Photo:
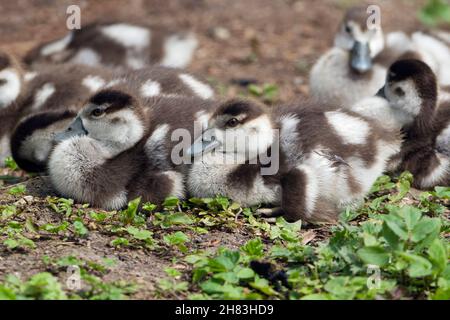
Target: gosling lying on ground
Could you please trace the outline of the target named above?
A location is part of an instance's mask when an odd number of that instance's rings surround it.
[[[138,94],[138,87],[130,85],[120,89],[113,87],[102,90],[90,98],[69,128],[57,136],[58,142],[50,155],[48,163],[48,172],[54,189],[62,196],[72,198],[79,202],[110,210],[120,209],[126,205],[128,201],[140,196],[144,202],[148,201],[159,204],[168,196],[175,196],[181,198],[185,197],[184,174],[186,167],[182,159],[184,155],[177,156],[172,152],[185,150],[191,143],[191,139],[180,142],[171,140],[171,136],[179,130],[190,138],[201,134],[201,129],[195,130],[195,121],[203,123],[209,112],[215,108],[216,104],[213,100],[194,97],[160,95],[144,98]]]
[[[54,144],[54,133],[61,131],[69,125],[90,95],[90,93],[105,87],[121,90],[127,88],[143,98],[151,98],[157,96],[177,96],[196,97],[207,99],[213,97],[213,91],[210,86],[193,76],[181,70],[156,66],[126,73],[119,73],[107,79],[100,76],[87,75],[83,70],[91,70],[86,67],[76,67],[79,71],[71,76],[72,90],[59,99],[61,104],[55,104],[44,105],[39,113],[33,113],[21,121],[15,129],[11,141],[11,148],[14,159],[23,170],[34,172],[42,172],[46,170],[48,156]],[[82,85],[89,84],[91,91],[80,93],[74,89],[80,85],[80,81]],[[76,103],[70,104],[65,101],[78,94]],[[69,79],[65,79],[61,84],[65,88],[69,88]]]
[[[40,45],[29,52],[23,61],[30,66],[43,63],[63,63],[67,62],[92,66],[107,66],[105,67],[139,69],[156,63],[165,66],[183,68],[187,66],[191,61],[198,45],[198,41],[193,33],[172,32],[159,28],[144,25],[121,22],[105,23],[96,22],[87,25],[78,30],[72,31],[62,38]]]
[[[400,155],[396,158],[398,166],[397,170],[408,170],[415,176],[414,185],[421,189],[428,189],[437,186],[450,186],[450,144],[450,105],[446,102],[437,107],[438,97],[438,89],[436,77],[428,65],[418,60],[402,60],[393,64],[389,70],[385,87],[380,90],[380,95],[385,97],[394,111],[403,116],[399,122],[404,135],[404,139]]]
[[[211,197],[219,194],[229,197],[245,206],[268,204],[282,206],[277,212],[291,222],[300,219],[310,222],[336,221],[339,212],[348,206],[359,204],[374,182],[385,170],[388,159],[399,151],[401,140],[394,132],[382,129],[377,123],[349,111],[312,105],[298,105],[277,107],[270,111],[264,106],[250,101],[232,100],[222,105],[212,116],[204,133],[190,148],[190,153],[197,157],[188,173],[187,186],[190,195],[196,197]]]
[[[366,97],[373,96],[384,83],[387,70],[392,63],[401,58],[413,57],[428,63],[438,75],[438,79],[441,86],[450,86],[450,47],[441,38],[422,32],[415,32],[411,36],[401,32],[392,32],[384,36],[381,25],[372,25],[368,29],[368,23],[370,15],[367,11],[367,6],[358,6],[348,10],[343,19],[335,36],[334,47],[321,56],[311,70],[310,79],[311,94],[319,101],[331,103],[346,108]]]
[[[111,72],[103,69],[69,65],[61,65],[57,67],[48,66],[44,69],[27,73],[17,61],[14,56],[6,53],[0,53],[0,165],[3,165],[5,157],[11,156],[10,140],[15,127],[21,119],[30,115],[49,110],[69,110],[75,107],[97,90],[98,80],[106,81],[111,76]]]

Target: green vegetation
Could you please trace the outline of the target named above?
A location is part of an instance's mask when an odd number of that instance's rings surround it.
[[[43,259],[46,264],[48,269],[54,272],[65,271],[69,266],[76,270],[74,278],[72,275],[66,276],[65,285],[52,274],[48,272],[37,273],[25,281],[20,280],[17,276],[13,275],[6,276],[5,282],[0,285],[0,299],[16,300],[17,299],[44,299],[57,300],[70,299],[111,300],[124,299],[128,295],[136,291],[136,287],[131,284],[125,283],[120,281],[116,282],[105,282],[95,274],[102,275],[108,273],[108,266],[112,262],[107,260],[100,264],[90,261],[86,261],[73,256],[67,256],[52,262],[47,256]],[[64,287],[69,288],[64,291]]]
[[[164,298],[219,299],[355,299],[395,298],[450,299],[449,232],[448,208],[450,197],[450,188],[437,188],[433,191],[413,194],[410,189],[412,175],[405,173],[393,181],[387,176],[380,177],[372,189],[372,193],[360,209],[343,212],[337,225],[301,229],[301,222],[287,223],[282,217],[272,223],[253,215],[255,208],[243,208],[226,198],[202,199],[194,198],[184,202],[174,198],[167,199],[162,210],[157,210],[155,205],[134,199],[124,211],[112,212],[95,211],[86,206],[74,205],[72,200],[48,197],[45,203],[60,219],[51,223],[39,223],[32,217],[22,217],[21,209],[13,205],[0,206],[0,233],[4,250],[25,254],[35,249],[40,237],[56,237],[62,240],[88,238],[92,232],[100,232],[111,237],[110,246],[111,251],[143,250],[160,255],[169,255],[164,271],[166,276],[156,281],[156,296]],[[45,272],[34,274],[24,281],[10,274],[0,281],[0,299],[122,299],[138,291],[140,287],[124,281],[106,282],[102,280],[114,263],[97,263],[70,256],[59,258],[41,257],[46,266]],[[247,234],[243,242],[212,250],[198,248],[193,240],[200,236],[207,236],[217,230]],[[66,269],[70,266],[78,266],[83,287],[74,291],[67,288]]]
[[[450,23],[450,3],[446,0],[428,0],[427,4],[425,5],[419,13],[419,19],[425,24],[433,27],[434,26],[445,23],[448,24]]]
[[[254,84],[252,84],[248,86],[248,91],[251,95],[260,99],[264,102],[269,104],[274,102],[277,99],[278,95],[278,91],[279,91],[277,86],[273,84],[264,84],[263,86],[259,86]]]

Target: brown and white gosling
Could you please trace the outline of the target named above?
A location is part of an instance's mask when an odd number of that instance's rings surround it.
[[[1,52],[0,57],[1,64],[0,70],[0,161],[2,165],[5,158],[12,155],[10,142],[14,129],[20,120],[30,115],[50,110],[68,110],[79,104],[97,89],[99,79],[108,79],[110,72],[102,69],[71,65],[49,66],[45,69],[27,72],[13,55]]]
[[[402,171],[409,170],[414,176],[414,185],[420,189],[428,189],[437,186],[450,186],[450,104],[447,100],[438,104],[438,88],[436,76],[428,65],[418,60],[401,60],[396,62],[390,67],[387,77],[385,86],[380,90],[379,95],[383,97],[388,101],[390,109],[387,109],[384,118],[395,118],[404,136],[404,140],[400,154],[393,159],[394,169]]]
[[[211,87],[197,77],[183,71],[176,69],[155,66],[135,71],[115,74],[111,77],[103,77],[99,75],[88,74],[85,72],[93,68],[81,67],[79,71],[72,75],[72,88],[89,83],[91,91],[79,93],[75,88],[60,99],[60,104],[53,106],[49,105],[42,108],[41,112],[34,113],[22,120],[14,130],[11,141],[12,154],[19,166],[24,170],[32,172],[42,172],[46,170],[48,156],[54,144],[54,135],[68,126],[82,107],[84,102],[89,98],[92,93],[104,88],[126,89],[134,92],[134,94],[146,99],[150,99],[159,96],[175,96],[198,97],[204,99],[209,99],[213,97],[214,93]],[[72,105],[66,102],[74,95],[78,99],[76,104]],[[69,86],[68,82],[61,85]]]
[[[127,202],[139,196],[145,201],[160,204],[167,196],[175,196],[181,198],[185,197],[184,178],[185,167],[183,162],[173,161],[173,152],[178,145],[181,151],[187,149],[191,142],[190,138],[181,143],[172,139],[172,133],[179,129],[191,136],[200,135],[202,130],[195,130],[195,122],[204,123],[210,112],[216,105],[215,100],[175,95],[170,96],[164,95],[147,98],[132,94],[126,89],[119,90],[114,88],[101,90],[90,98],[68,129],[57,136],[61,142],[57,143],[50,155],[48,163],[48,171],[54,190],[62,196],[72,198],[81,203],[89,203],[94,206],[112,210],[119,209],[125,206]],[[185,156],[181,153],[180,160]]]
[[[154,64],[160,64],[164,66],[185,68],[191,61],[199,42],[194,34],[187,32],[172,32],[163,29],[141,24],[118,22],[105,23],[95,22],[82,27],[81,29],[72,31],[62,38],[40,45],[29,52],[24,60],[27,65],[34,65],[44,63],[54,64],[67,62],[92,66],[107,66],[105,67],[139,69]]]
[[[440,38],[423,32],[415,32],[410,35],[400,31],[384,35],[381,25],[372,25],[369,29],[368,24],[370,13],[367,6],[357,6],[349,9],[346,13],[335,36],[334,47],[325,53],[316,63],[311,70],[310,79],[311,94],[319,101],[333,103],[346,108],[366,97],[373,96],[384,83],[387,70],[392,63],[399,59],[414,58],[419,59],[429,64],[437,75],[440,86],[450,86],[450,46]]]
[[[400,150],[400,138],[389,130],[384,130],[374,122],[350,111],[307,104],[300,105],[282,106],[269,110],[263,104],[242,100],[233,100],[223,104],[212,116],[204,133],[190,148],[190,153],[196,157],[188,176],[187,187],[191,197],[212,197],[218,194],[229,197],[245,206],[268,204],[282,207],[273,213],[282,214],[289,222],[300,219],[310,222],[328,222],[336,220],[339,212],[348,206],[359,204],[377,178],[384,172],[388,159]]]

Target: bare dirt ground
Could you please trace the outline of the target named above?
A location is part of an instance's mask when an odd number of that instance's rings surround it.
[[[174,29],[189,29],[195,31],[200,39],[200,48],[189,70],[207,77],[225,96],[234,96],[245,90],[231,83],[233,79],[255,79],[259,84],[269,83],[277,85],[279,92],[277,103],[308,96],[308,71],[314,62],[331,44],[333,35],[345,9],[361,1],[340,1],[251,0],[108,0],[86,1],[60,0],[19,0],[0,2],[0,46],[21,55],[39,42],[53,39],[66,34],[65,22],[67,5],[79,4],[82,11],[82,25],[97,19],[107,20],[144,21],[149,23]],[[8,250],[0,246],[0,281],[6,274],[15,273],[23,278],[49,269],[41,257],[46,256],[54,259],[72,254],[87,260],[99,261],[106,257],[114,257],[118,263],[102,278],[106,281],[119,279],[136,282],[143,285],[134,298],[155,298],[154,289],[156,281],[164,276],[164,267],[170,265],[174,254],[148,251],[144,249],[128,249],[112,250],[110,246],[111,235],[96,230],[94,225],[86,239],[69,239],[56,235],[40,236],[35,239],[36,249],[25,252]],[[52,210],[42,196],[47,193],[44,185],[39,179],[26,187],[33,197],[14,196],[7,194],[8,187],[3,188],[0,195],[0,206],[15,204],[21,213],[21,219],[31,218],[35,224],[55,223],[61,222],[61,215]],[[371,1],[382,7],[382,23],[385,30],[412,30],[420,27],[417,17],[417,11],[424,1],[397,0],[393,1]],[[214,229],[205,235],[195,235],[189,245],[189,249],[214,249],[220,246],[235,247],[254,237],[251,233],[237,228],[233,230]],[[214,35],[214,28],[226,28],[229,32],[229,38],[221,39]],[[317,237],[323,236],[327,230],[316,229]],[[60,272],[59,277],[64,279],[64,272]]]

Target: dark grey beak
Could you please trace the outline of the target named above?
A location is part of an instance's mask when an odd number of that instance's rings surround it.
[[[385,86],[384,86],[377,92],[376,96],[383,98],[387,100],[385,93]]]
[[[56,134],[54,138],[54,142],[59,142],[63,141],[72,137],[86,135],[88,134],[88,131],[84,128],[83,123],[80,117],[77,117],[69,126],[67,129],[63,131]]]
[[[370,55],[370,49],[368,43],[363,43],[356,41],[352,49],[350,57],[350,64],[352,69],[359,73],[364,73],[368,71],[372,68],[372,59]]]
[[[194,142],[187,151],[187,155],[194,157],[198,156],[199,155],[207,153],[215,149],[221,145],[221,143],[217,140],[216,140],[214,136],[208,137],[204,135],[203,135],[194,141]]]

